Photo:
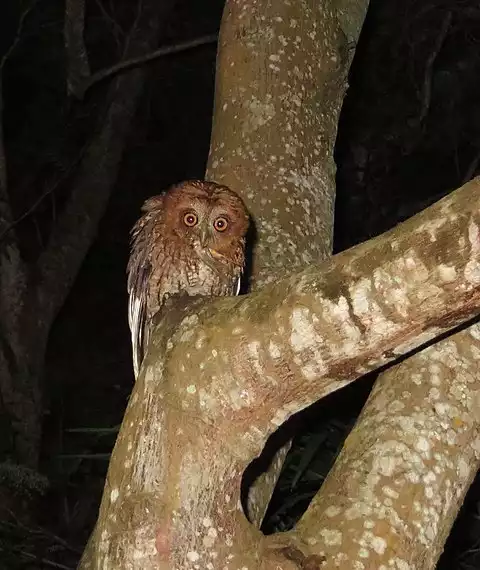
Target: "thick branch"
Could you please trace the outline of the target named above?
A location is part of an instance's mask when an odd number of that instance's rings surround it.
[[[336,256],[332,260],[266,287],[261,292],[208,307],[196,317],[186,321],[173,340],[174,346],[169,356],[172,368],[183,366],[182,377],[175,377],[175,386],[181,396],[193,380],[217,401],[211,420],[232,422],[231,407],[236,405],[229,392],[234,387],[249,394],[246,410],[235,413],[235,434],[245,433],[244,444],[253,443],[251,453],[258,454],[270,432],[292,414],[367,372],[386,364],[480,314],[480,177],[411,219],[379,237]],[[208,413],[197,394],[181,404],[195,415]],[[258,411],[258,419],[252,432],[252,408]],[[165,357],[153,351],[152,356],[159,362]],[[212,351],[219,356],[211,359]]]
[[[432,346],[381,375],[354,429],[347,439],[335,466],[296,529],[288,535],[272,537],[277,549],[288,546],[290,552],[302,553],[305,558],[323,556],[322,570],[333,570],[339,567],[334,561],[341,560],[344,568],[354,568],[360,544],[372,568],[379,568],[393,560],[396,568],[413,566],[418,570],[432,570],[435,566],[464,497],[480,465],[478,395],[480,387],[480,325],[477,324]]]
[[[284,552],[261,552],[262,536],[247,524],[238,502],[243,469],[260,451],[268,435],[292,413],[372,369],[386,363],[479,313],[480,297],[480,182],[475,180],[421,214],[384,235],[340,255],[324,265],[305,270],[249,296],[215,301],[178,302],[157,327],[142,371],[136,383],[112,458],[97,527],[80,567],[84,569],[109,564],[119,569],[141,564],[143,569],[212,567],[223,568],[228,560],[235,559],[236,565],[257,568],[259,558],[264,557],[263,569],[297,569]],[[209,558],[213,546],[217,557]]]

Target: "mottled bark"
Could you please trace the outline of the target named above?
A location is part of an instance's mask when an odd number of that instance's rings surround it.
[[[180,301],[162,316],[143,369],[132,395],[111,461],[97,526],[80,565],[82,569],[132,568],[173,570],[238,568],[284,570],[315,568],[334,563],[341,568],[368,568],[368,548],[384,552],[385,567],[405,568],[403,551],[397,561],[376,534],[364,533],[371,521],[350,518],[341,504],[325,516],[343,515],[341,535],[353,532],[346,559],[328,547],[335,548],[338,534],[326,532],[324,519],[313,509],[296,534],[266,538],[248,524],[240,506],[240,483],[245,466],[260,452],[269,434],[293,413],[370,370],[387,363],[478,313],[480,296],[479,183],[474,182],[410,222],[321,266],[317,263],[329,256],[334,183],[332,151],[349,58],[347,43],[357,39],[366,3],[255,2],[227,2],[220,42],[214,129],[207,177],[228,183],[243,195],[257,223],[258,239],[253,267],[251,296],[208,303],[202,300]],[[454,499],[439,506],[448,523],[428,532],[434,558],[473,468],[473,461],[455,484]],[[413,410],[418,405],[417,377],[402,377],[397,386]],[[353,470],[351,492],[364,489],[361,470],[343,462],[335,473],[341,483]],[[428,415],[428,427],[443,437],[445,417],[438,413]],[[472,398],[459,415],[466,423],[466,445],[470,444],[475,421],[466,417]],[[413,548],[409,567],[421,567],[423,553]],[[391,393],[378,387],[372,402],[387,402]],[[403,468],[414,472],[416,457],[410,454]],[[341,502],[350,491],[333,497],[326,486],[329,502]],[[414,432],[409,431],[406,443],[398,429],[394,435],[407,447]],[[366,434],[352,441],[371,441],[371,418]],[[380,462],[383,477],[398,475]],[[267,494],[259,493],[260,516]],[[464,452],[467,463],[473,456],[472,445]],[[380,431],[378,447],[390,433]],[[297,273],[280,280],[280,276],[297,268]],[[427,520],[411,517],[411,525]],[[365,456],[374,464],[374,452]]]
[[[291,2],[232,0],[227,3],[222,23],[217,64],[215,111],[207,178],[226,183],[242,195],[254,219],[256,231],[249,290],[254,290],[296,269],[324,260],[331,254],[333,229],[333,207],[335,199],[335,167],[333,156],[339,113],[346,87],[346,77],[354,51],[350,46],[358,39],[368,2]],[[258,526],[262,519],[287,449],[283,448],[278,454],[269,472],[258,479],[248,494],[249,516]]]
[[[194,569],[236,567],[285,569],[319,567],[325,553],[311,548],[318,524],[310,520],[304,541],[296,536],[287,544],[275,537],[265,538],[246,521],[239,500],[242,472],[251,459],[260,452],[268,435],[292,414],[357,377],[400,356],[479,313],[480,294],[480,181],[474,181],[414,218],[382,236],[339,255],[329,261],[284,278],[251,295],[209,302],[204,300],[178,301],[159,323],[144,366],[131,397],[110,464],[97,527],[80,568]],[[426,430],[451,432],[443,427],[445,412],[439,407],[423,428],[422,437],[426,438]],[[476,420],[465,417],[473,402],[473,395],[459,412],[458,433],[462,434],[462,420],[470,430]],[[417,378],[407,378],[412,407],[420,405],[414,400]],[[454,390],[457,401],[462,394]]]
[[[415,357],[416,369],[412,375],[411,358],[380,376],[355,428],[346,440],[343,450],[323,486],[294,532],[272,538],[270,545],[291,557],[322,559],[322,570],[345,568],[396,568],[404,570],[431,570],[435,567],[465,494],[480,465],[480,325],[476,325],[422,351]]]
[[[331,254],[335,189],[333,152],[339,113],[345,90],[349,61],[347,39],[343,32],[333,3],[232,0],[227,3],[220,34],[217,67],[214,121],[207,177],[227,184],[241,194],[253,216],[257,232],[250,287],[255,289],[297,268],[322,261]]]

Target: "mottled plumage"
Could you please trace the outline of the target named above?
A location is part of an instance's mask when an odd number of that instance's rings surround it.
[[[142,209],[145,213],[132,229],[132,247],[128,267],[129,323],[131,332],[135,378],[138,373],[148,343],[152,319],[169,296],[179,293],[191,295],[217,296],[238,294],[240,278],[244,265],[245,236],[249,223],[248,214],[241,199],[228,187],[205,181],[188,181],[175,186],[163,195],[155,196],[146,201]]]

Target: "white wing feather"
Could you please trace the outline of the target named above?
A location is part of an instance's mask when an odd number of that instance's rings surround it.
[[[141,354],[143,345],[143,337],[145,305],[144,300],[140,297],[135,296],[131,291],[129,297],[128,318],[131,334],[133,363],[135,379],[138,375],[142,357]]]
[[[241,285],[241,277],[239,276],[234,284],[233,289],[233,294],[236,296],[238,296],[240,291]]]

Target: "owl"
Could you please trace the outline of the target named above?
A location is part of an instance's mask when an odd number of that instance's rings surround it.
[[[128,276],[127,285],[129,297],[128,317],[132,340],[134,371],[136,378],[148,344],[153,317],[160,311],[167,298],[176,294],[211,296],[234,295],[238,294],[245,258],[245,237],[249,224],[249,215],[240,197],[228,187],[211,182],[191,180],[173,187],[164,194],[147,199],[142,209],[144,213],[132,230],[132,244],[127,270]]]

